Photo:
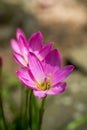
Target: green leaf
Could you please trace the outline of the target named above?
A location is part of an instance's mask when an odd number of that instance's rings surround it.
[[[74,130],[80,126],[87,122],[87,115],[86,115],[82,117],[81,117],[78,119],[71,122],[66,126],[62,129],[60,130]]]

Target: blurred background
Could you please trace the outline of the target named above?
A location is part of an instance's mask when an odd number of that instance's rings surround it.
[[[12,38],[16,38],[16,30],[17,28],[21,28],[29,39],[32,33],[39,31],[43,32],[44,39],[44,43],[47,43],[51,41],[54,41],[54,46],[58,48],[62,54],[63,61],[63,65],[72,64],[76,66],[75,70],[67,80],[68,84],[68,86],[66,90],[63,94],[55,96],[49,97],[48,96],[46,107],[42,129],[43,130],[57,130],[62,126],[67,123],[68,123],[73,120],[79,119],[82,116],[87,115],[87,0],[0,0],[0,55],[2,56],[3,60],[3,72],[4,88],[3,86],[4,92],[4,109],[6,117],[9,123],[13,120],[13,115],[9,109],[9,107],[14,111],[15,111],[13,107],[12,108],[13,103],[16,110],[20,111],[19,105],[21,96],[20,95],[20,90],[21,90],[19,82],[15,73],[15,71],[19,68],[17,64],[14,62],[12,54],[12,50],[10,44],[10,39]],[[74,130],[87,130],[87,123],[84,123],[84,124]],[[8,102],[10,102],[10,105],[8,105]],[[7,96],[10,95],[10,98]]]

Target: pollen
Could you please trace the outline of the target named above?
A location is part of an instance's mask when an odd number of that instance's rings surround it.
[[[51,86],[50,81],[45,81],[47,82],[43,82],[40,84],[37,82],[35,82],[35,84],[39,89],[43,91],[48,90],[49,90]]]

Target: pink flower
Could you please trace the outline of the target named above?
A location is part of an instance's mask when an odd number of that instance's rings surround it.
[[[31,52],[35,54],[39,59],[40,60],[42,61],[52,48],[53,44],[54,43],[50,43],[47,45],[43,45],[43,37],[41,33],[41,32],[34,33],[30,38],[31,39],[27,40],[23,32],[19,29],[18,28],[16,33],[17,41],[15,39],[11,39],[11,45],[14,51],[14,58],[18,64],[22,66],[23,67],[27,67],[28,63],[28,52]]]
[[[34,90],[34,95],[39,98],[43,98],[47,95],[54,95],[62,93],[65,90],[66,86],[66,82],[63,81],[69,76],[72,71],[73,71],[74,67],[73,65],[69,65],[62,68],[61,65],[61,57],[58,51],[58,50],[55,49],[49,52],[49,53],[42,62],[32,53],[29,53],[29,57],[28,55],[29,61],[29,68],[31,69],[27,70],[23,69],[17,71],[17,75],[19,79],[20,79],[23,84],[30,88]]]

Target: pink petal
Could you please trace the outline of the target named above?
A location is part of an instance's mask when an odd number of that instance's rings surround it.
[[[20,37],[21,35],[26,41],[26,38],[23,32],[19,27],[16,32],[16,36],[18,41]]]
[[[29,53],[29,67],[33,75],[37,82],[42,83],[44,79],[44,75],[43,68],[41,63],[35,55],[31,53]]]
[[[56,49],[55,49],[51,51],[50,52],[46,57],[45,60],[46,63],[54,67],[60,68],[61,66],[61,56],[58,50]]]
[[[53,46],[53,43],[50,43],[44,46],[43,47],[40,51],[38,55],[38,58],[41,60],[43,60],[51,50]]]
[[[27,52],[29,50],[27,44],[27,40],[26,42],[22,36],[20,36],[18,43],[21,51],[23,54],[24,56],[25,54],[25,50]]]
[[[69,65],[67,66],[66,66],[57,71],[53,74],[52,81],[52,85],[56,85],[57,84],[66,78],[70,75],[74,68],[74,66],[73,65]]]
[[[55,49],[51,51],[50,51],[48,55],[46,56],[44,62],[43,60],[43,65],[45,69],[45,74],[47,75],[55,73],[56,71],[60,69],[60,63],[61,59],[59,54],[57,50]]]
[[[15,52],[20,54],[20,51],[17,41],[13,39],[11,39],[10,43],[11,41],[11,46]]]
[[[37,88],[34,84],[34,83],[31,72],[27,70],[18,70],[16,73],[21,82],[26,86],[32,89],[36,89]]]
[[[59,83],[58,86],[53,87],[49,90],[47,92],[48,95],[54,95],[62,93],[65,89],[66,87],[66,83],[65,82],[63,83]]]
[[[47,95],[46,94],[44,91],[34,90],[34,95],[39,98],[43,98]]]
[[[38,33],[34,33],[29,40],[29,44],[31,51],[36,51],[36,52],[40,50],[42,47],[43,37],[41,33],[42,32],[36,32]]]
[[[22,55],[18,54],[14,52],[13,56],[14,56],[15,61],[20,65],[24,67],[27,67],[27,61],[26,63]]]
[[[50,66],[50,65],[45,63],[45,62],[42,61],[43,69],[44,67],[44,72],[46,76],[47,77],[51,76],[52,78],[51,74],[52,76],[55,71],[56,73],[57,68],[55,67]]]
[[[18,42],[20,43],[18,43],[20,48],[21,54],[24,58],[27,62],[28,60],[28,53],[29,49],[28,51],[27,40],[26,42],[22,36],[21,35]]]

